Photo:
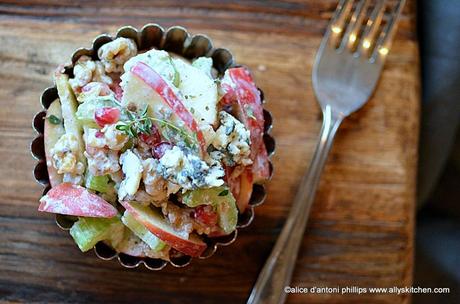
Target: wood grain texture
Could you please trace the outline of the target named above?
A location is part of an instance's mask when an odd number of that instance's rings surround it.
[[[0,2],[0,221],[0,302],[29,303],[244,303],[254,282],[282,226],[301,175],[307,168],[321,124],[320,115],[311,87],[311,67],[323,32],[336,4],[333,0],[237,1],[105,1],[12,0]],[[229,48],[239,62],[252,68],[259,86],[264,89],[268,108],[274,116],[274,135],[277,141],[277,151],[274,157],[275,176],[268,186],[269,195],[265,204],[256,209],[256,218],[251,227],[241,231],[234,245],[222,248],[209,260],[194,260],[189,267],[182,269],[168,267],[160,272],[152,272],[142,268],[132,270],[124,269],[115,261],[100,261],[92,253],[82,254],[68,235],[56,226],[52,216],[36,212],[42,188],[34,182],[31,172],[34,164],[29,152],[29,144],[34,135],[30,126],[33,115],[40,110],[39,97],[42,90],[51,84],[51,72],[61,62],[68,61],[75,48],[89,45],[94,36],[104,32],[112,33],[125,23],[139,27],[148,22],[155,22],[165,26],[184,25],[193,33],[205,33],[213,39],[215,45]],[[409,2],[394,44],[375,94],[368,104],[344,123],[340,130],[324,174],[296,267],[292,286],[375,286],[379,287],[410,286],[412,281],[415,172],[419,109],[418,51],[415,37],[414,2]],[[377,295],[298,294],[288,296],[288,303],[409,303],[409,295]]]

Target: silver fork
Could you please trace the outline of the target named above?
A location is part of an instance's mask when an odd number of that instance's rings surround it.
[[[300,184],[288,217],[280,235],[253,288],[246,304],[265,303],[284,303],[287,293],[284,289],[289,285],[300,245],[303,237],[310,210],[319,181],[337,130],[344,118],[361,108],[369,99],[376,86],[396,28],[396,24],[406,0],[399,0],[393,7],[386,24],[382,28],[382,22],[387,6],[385,0],[378,0],[371,12],[367,17],[369,1],[365,0],[358,1],[353,7],[355,1],[341,0],[331,21],[318,51],[313,69],[312,77],[315,94],[323,112],[323,123],[319,139],[308,171],[301,180]]]

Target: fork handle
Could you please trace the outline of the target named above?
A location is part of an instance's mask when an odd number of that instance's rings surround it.
[[[287,295],[284,289],[290,284],[291,279],[299,248],[303,238],[304,232],[319,181],[337,130],[340,124],[343,119],[342,115],[333,112],[330,106],[326,106],[323,111],[323,123],[319,139],[309,169],[303,177],[300,184],[288,217],[279,237],[254,286],[246,304],[279,304],[284,303]]]

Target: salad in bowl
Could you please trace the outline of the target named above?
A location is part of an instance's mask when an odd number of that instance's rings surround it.
[[[39,211],[69,216],[74,220],[69,232],[81,251],[87,251],[102,242],[117,252],[136,257],[146,257],[168,261],[173,256],[182,255],[192,257],[201,257],[208,246],[208,240],[229,235],[235,232],[239,216],[248,208],[254,184],[261,183],[269,178],[271,170],[264,139],[264,113],[261,96],[248,69],[244,67],[230,67],[223,73],[213,68],[213,58],[202,56],[190,60],[171,52],[155,48],[140,50],[135,39],[119,37],[102,45],[94,56],[81,55],[74,63],[71,71],[61,65],[54,74],[58,97],[48,106],[44,120],[44,149],[50,188],[40,200]]]

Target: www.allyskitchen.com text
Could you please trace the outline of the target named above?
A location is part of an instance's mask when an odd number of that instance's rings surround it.
[[[446,287],[423,287],[417,286],[395,287],[397,286],[389,287],[370,287],[348,286],[339,287],[341,286],[332,287],[319,286],[305,287],[296,286],[292,287],[287,285],[284,289],[284,293],[307,294],[343,294],[341,295],[350,294],[414,294],[421,293],[419,294],[442,293],[450,293],[450,289]]]

